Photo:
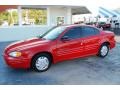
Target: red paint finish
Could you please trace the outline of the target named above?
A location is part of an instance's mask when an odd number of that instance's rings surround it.
[[[4,58],[6,62],[10,67],[17,68],[30,68],[32,57],[39,53],[45,52],[46,53],[50,53],[52,55],[53,59],[53,63],[58,63],[56,62],[68,60],[81,57],[92,55],[96,55],[97,54],[100,47],[104,42],[106,42],[110,43],[110,49],[114,48],[115,46],[114,34],[112,32],[108,32],[100,30],[98,31],[101,32],[97,35],[91,36],[80,38],[75,39],[68,41],[61,41],[61,37],[68,31],[69,31],[70,28],[78,26],[79,25],[69,25],[55,40],[49,40],[37,38],[33,38],[28,40],[16,42],[12,44],[11,44],[5,48],[4,53]],[[23,54],[19,57],[13,57],[9,56],[9,53],[13,51],[19,51]]]

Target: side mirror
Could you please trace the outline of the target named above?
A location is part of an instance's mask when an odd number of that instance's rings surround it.
[[[70,38],[67,36],[63,36],[61,39],[61,41],[70,41]]]

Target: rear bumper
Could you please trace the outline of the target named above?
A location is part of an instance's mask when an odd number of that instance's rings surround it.
[[[114,48],[116,45],[116,41],[111,41],[110,44],[110,49]]]
[[[30,60],[29,59],[25,59],[24,57],[24,59],[18,58],[10,57],[6,55],[3,55],[5,61],[8,66],[14,68],[19,68],[23,69],[21,68],[25,69],[30,68]]]

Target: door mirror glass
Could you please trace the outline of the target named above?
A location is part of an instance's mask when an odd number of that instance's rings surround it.
[[[70,41],[70,38],[68,36],[64,36],[60,39],[63,41]]]

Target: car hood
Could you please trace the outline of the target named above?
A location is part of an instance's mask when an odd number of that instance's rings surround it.
[[[38,46],[44,45],[50,41],[50,40],[41,39],[36,37],[34,38],[28,39],[15,42],[9,45],[4,49],[7,51],[14,51],[18,50],[18,51],[22,50],[33,47]]]

